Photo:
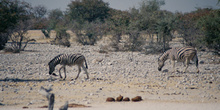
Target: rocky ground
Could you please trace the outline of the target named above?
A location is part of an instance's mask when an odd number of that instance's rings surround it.
[[[110,107],[112,107],[113,103],[117,103],[116,106],[125,106],[129,105],[131,106],[140,103],[140,107],[144,107],[145,104],[148,105],[152,103],[158,103],[162,104],[166,102],[183,104],[182,107],[186,103],[191,104],[215,104],[215,106],[211,105],[212,109],[219,109],[218,105],[220,104],[220,57],[216,56],[209,52],[205,51],[198,51],[200,73],[195,73],[196,69],[194,64],[191,64],[187,73],[182,73],[183,69],[182,63],[177,63],[176,67],[179,72],[172,73],[172,67],[169,60],[166,63],[161,73],[157,69],[157,59],[160,55],[146,55],[140,52],[116,52],[100,53],[100,49],[99,46],[81,46],[73,45],[69,48],[55,45],[45,44],[29,44],[25,50],[16,54],[0,52],[0,109],[10,109],[17,108],[21,109],[24,107],[35,109],[48,104],[48,100],[39,93],[40,86],[47,87],[52,86],[55,97],[55,108],[58,108],[67,101],[70,103],[83,104],[90,107],[90,109],[99,105]],[[78,71],[77,67],[67,67],[67,78],[64,82],[57,77],[49,76],[47,63],[57,55],[62,53],[81,53],[86,57],[89,68],[90,77],[89,81],[85,79],[86,75],[81,73],[79,78],[77,80],[73,80],[76,76]],[[134,102],[115,102],[110,103],[106,102],[106,97],[113,97],[115,98],[120,95],[131,98],[137,96],[141,96],[144,100],[138,103]],[[59,65],[54,72],[58,74]],[[203,106],[198,105],[199,108]]]

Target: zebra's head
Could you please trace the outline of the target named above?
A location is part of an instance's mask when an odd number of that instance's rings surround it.
[[[54,73],[53,73],[55,69],[55,67],[54,66],[50,66],[49,64],[49,75],[59,76],[57,75]]]
[[[163,61],[158,58],[158,70],[161,71],[164,65],[164,61]]]
[[[55,69],[55,67],[49,64],[49,73],[50,75],[53,74],[53,73]]]

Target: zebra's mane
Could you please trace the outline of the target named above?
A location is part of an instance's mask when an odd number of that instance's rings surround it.
[[[59,62],[59,60],[56,60],[62,55],[64,54],[59,54],[61,55],[58,55],[51,60],[48,64],[49,65],[53,63],[53,65],[57,65]]]
[[[166,51],[158,58],[163,61],[167,60],[168,57],[171,50],[172,49],[170,49]]]

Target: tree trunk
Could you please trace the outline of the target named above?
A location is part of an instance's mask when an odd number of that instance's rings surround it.
[[[33,39],[31,39],[27,41],[21,50],[21,51],[25,51],[24,50],[26,47],[28,43],[28,42],[33,41],[35,42],[37,40]]]
[[[20,41],[18,43],[19,50],[18,50],[20,53],[22,45],[23,37],[24,36],[20,35]]]
[[[162,34],[163,38],[163,52],[165,52],[165,46],[166,42],[164,34],[163,36]]]
[[[48,110],[53,110],[55,100],[55,96],[52,92],[51,94],[48,94],[49,102]]]

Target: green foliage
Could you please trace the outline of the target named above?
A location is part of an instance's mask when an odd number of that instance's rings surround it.
[[[69,40],[70,38],[70,34],[68,33],[67,32],[68,29],[66,23],[61,21],[59,22],[57,22],[54,29],[56,33],[56,37],[52,42],[51,40],[51,44],[60,45],[67,46],[65,47],[70,47],[71,45]]]
[[[136,21],[136,27],[141,31],[148,31],[154,33],[154,31],[155,25],[157,21],[164,17],[160,15],[160,6],[164,5],[165,4],[164,1],[154,0],[146,0],[142,2],[140,6],[139,11],[135,11],[133,8],[133,12],[136,12],[134,13],[130,13],[134,15],[131,16],[135,16],[137,17],[133,20]],[[149,34],[151,34],[150,32]]]
[[[107,22],[109,23],[109,27],[111,31],[110,34],[115,33],[123,33],[121,34],[125,33],[125,32],[127,29],[130,23],[130,15],[129,13],[125,11],[116,10],[112,10],[110,11],[111,17],[110,16],[108,20],[107,18],[108,21]]]
[[[166,16],[165,18],[157,22],[156,26],[155,30],[156,28],[157,35],[158,33],[160,40],[162,37],[163,41],[163,52],[165,52],[165,49],[169,47],[169,41],[172,39],[171,32],[173,29],[173,21],[174,23],[173,19],[168,19]],[[160,44],[160,41],[159,42]]]
[[[38,6],[33,7],[33,14],[36,19],[39,19],[44,18],[47,12],[47,11],[46,7],[42,5],[38,5]]]
[[[215,49],[219,51],[220,51],[220,18],[219,20],[220,16],[220,10],[213,10],[209,15],[202,17],[198,20],[197,24],[204,33],[205,34],[203,38],[203,41],[206,43],[207,47]]]
[[[47,12],[47,11],[46,7],[42,5],[39,5],[32,8],[32,10],[33,14],[31,18],[33,23],[32,28],[33,29],[41,29],[43,33],[43,29],[44,30],[48,28],[48,23],[49,25],[48,20],[46,16]],[[44,35],[48,38],[49,36]]]
[[[108,3],[106,3],[101,0],[74,0],[76,1],[72,1],[68,6],[69,8],[67,11],[67,15],[69,19],[69,21],[73,23],[73,25],[69,26],[73,29],[71,29],[75,34],[76,32],[77,40],[78,42],[84,45],[94,45],[106,32],[106,25],[104,22],[110,15],[109,13],[110,9],[108,5]]]
[[[177,21],[176,26],[177,30],[182,36],[186,43],[186,45],[188,45],[196,47],[202,47],[206,46],[213,49],[219,50],[219,43],[220,45],[219,38],[220,34],[219,33],[220,31],[219,26],[220,28],[219,19],[220,15],[219,10],[214,10],[207,8],[203,8],[205,9],[199,9],[196,11],[189,13],[184,14],[178,13],[177,16]]]
[[[29,4],[25,2],[21,2],[16,0],[1,0],[0,3],[0,24],[0,49],[4,49],[3,48],[7,42],[7,41],[9,38],[13,41],[16,41],[12,43],[16,45],[20,52],[22,43],[21,42],[23,41],[24,37],[23,35],[25,34],[26,30],[23,30],[26,24],[29,24],[28,21],[30,19],[31,15],[31,8]],[[13,36],[14,39],[12,39],[12,34],[15,34],[13,33],[17,33],[16,36]],[[30,26],[26,26],[28,27],[24,29],[28,29],[29,27]]]
[[[105,33],[104,28],[105,30],[106,26],[104,23],[103,25],[101,21],[94,21],[92,22],[84,22],[84,24],[80,24],[76,23],[75,24],[72,29],[73,32],[76,33],[77,37],[77,41],[82,44],[85,45],[94,45],[98,40],[102,38],[102,37]]]
[[[109,16],[108,10],[109,11],[110,9],[108,5],[108,3],[106,3],[101,0],[76,0],[71,2],[68,6],[69,7],[68,12],[69,16],[72,20],[76,20],[78,22],[82,22],[86,21],[90,22],[98,20],[105,21],[103,20]]]
[[[0,3],[0,15],[1,13],[0,19],[1,23],[0,21],[0,32],[6,32],[8,28],[15,26],[18,21],[19,23],[19,20],[26,20],[30,17],[26,15],[29,15],[29,12],[26,10],[30,8],[29,4],[25,3],[27,2],[22,2],[10,0],[1,0]]]
[[[126,48],[127,49],[120,47],[122,36],[122,35],[126,34],[127,30],[128,31],[130,23],[130,15],[129,13],[125,11],[115,10],[111,10],[110,13],[111,16],[107,19],[106,24],[108,24],[109,28],[106,28],[109,30],[108,33],[109,34],[113,36],[111,40],[111,47],[112,47],[117,51],[123,51],[128,49]]]
[[[162,38],[163,40],[163,49],[164,51],[166,47],[169,46],[168,44],[171,38],[171,33],[173,30],[174,29],[173,26],[174,17],[172,13],[167,11],[161,10],[160,9],[161,6],[165,4],[165,2],[164,1],[154,0],[147,0],[142,2],[139,9],[134,9],[133,7],[130,11],[132,17],[131,26],[135,27],[136,28],[141,32],[145,33],[150,37],[149,42],[151,44],[153,44],[154,40],[153,36],[157,35],[158,36],[157,41],[159,43],[154,43],[160,45],[161,41]]]
[[[0,32],[0,50],[4,49],[6,42],[7,44],[8,39],[8,35],[9,34],[5,33]]]
[[[55,10],[51,10],[49,13],[48,17],[50,21],[49,20],[49,24],[48,28],[53,29],[55,29],[57,24],[60,22],[62,22],[64,20],[64,16],[62,11],[59,9],[53,9]]]
[[[70,47],[70,45],[71,45],[69,41],[70,35],[71,34],[67,33],[68,28],[69,30],[68,26],[70,25],[68,19],[67,21],[66,17],[63,12],[59,9],[55,9],[51,11],[50,10],[49,17],[50,21],[49,22],[49,26],[47,28],[47,33],[45,30],[46,34],[50,32],[50,30],[54,29],[56,32],[56,38],[55,38],[53,42],[52,40],[52,44],[61,45],[65,46]]]
[[[141,3],[140,12],[142,15],[146,15],[153,14],[151,13],[159,10],[160,10],[160,6],[164,5],[166,3],[162,0],[161,1],[159,0],[146,0]]]

